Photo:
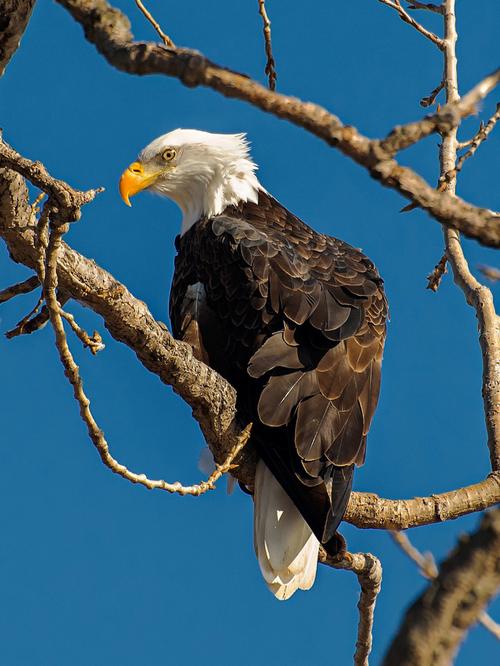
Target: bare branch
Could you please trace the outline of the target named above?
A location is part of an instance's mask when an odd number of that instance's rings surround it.
[[[19,45],[30,18],[36,0],[0,0],[0,15],[2,19],[2,23],[0,33],[0,76],[2,76],[8,64]]]
[[[465,161],[474,155],[481,144],[486,140],[493,129],[496,123],[500,118],[500,103],[497,103],[495,112],[489,120],[486,125],[480,124],[480,127],[476,135],[466,144],[471,146],[470,149],[459,158],[454,169],[454,175],[458,174],[461,170]]]
[[[500,281],[500,269],[493,267],[485,265],[479,265],[478,268],[485,277],[492,282],[496,282]]]
[[[446,253],[452,269],[455,282],[463,291],[466,301],[475,310],[479,328],[479,339],[483,361],[483,379],[482,388],[483,402],[492,470],[500,470],[500,327],[491,292],[488,288],[480,283],[471,273],[460,242],[460,236],[457,230],[445,227],[444,233]],[[459,103],[456,50],[457,39],[455,9],[455,0],[445,0],[444,5],[445,41],[444,60],[446,103]],[[457,128],[455,127],[444,134],[440,150],[440,168],[443,191],[453,196],[455,195],[457,170],[456,166],[457,142]],[[496,122],[495,115],[491,120],[490,132]]]
[[[44,305],[38,314],[27,320],[26,317],[18,323],[16,327],[5,334],[8,339],[16,337],[20,335],[29,335],[43,328],[49,320],[49,315],[47,307]],[[69,295],[58,289],[57,298],[58,302],[62,306],[70,299]]]
[[[495,509],[484,515],[477,531],[472,535],[461,538],[455,549],[439,567],[439,574],[407,611],[403,621],[383,661],[383,666],[411,666],[432,664],[442,666],[450,664],[457,649],[468,629],[480,619],[485,607],[496,593],[500,584],[500,509]]]
[[[108,272],[62,243],[58,255],[58,285],[72,298],[100,315],[112,336],[132,349],[144,366],[173,388],[193,409],[193,415],[200,425],[217,462],[222,462],[239,442],[242,431],[236,420],[236,395],[234,389],[219,375],[194,357],[189,346],[174,340],[164,325],[155,320],[143,302],[133,297],[124,285],[115,280]],[[369,493],[352,493],[344,520],[362,528],[403,529],[453,519],[466,514],[482,510],[500,501],[500,474],[491,474],[488,478],[476,484],[438,495],[407,500],[388,500]],[[13,259],[32,268],[39,262],[40,250],[36,244],[27,190],[21,178],[13,172],[4,171],[0,186],[0,234],[6,242]],[[236,461],[239,466],[233,473],[245,485],[252,488],[255,469],[255,455],[248,445]]]
[[[40,283],[39,282],[38,277],[35,275],[21,282],[6,288],[0,291],[0,303],[3,303],[19,295],[29,293],[38,287]]]
[[[424,138],[434,133],[445,134],[458,126],[462,119],[476,112],[478,103],[488,95],[500,82],[500,67],[480,81],[465,95],[460,100],[459,96],[445,105],[433,114],[428,115],[419,121],[411,122],[405,125],[395,127],[386,138],[380,142],[380,148],[388,155],[393,156],[398,152],[409,147]]]
[[[497,471],[489,475],[484,481],[440,494],[434,494],[428,497],[419,497],[411,499],[389,500],[370,493],[352,493],[347,509],[344,520],[362,528],[397,530],[404,529],[451,520],[467,514],[483,510],[500,502],[500,475]]]
[[[428,579],[433,580],[437,578],[439,574],[433,555],[429,552],[422,554],[418,549],[414,547],[405,533],[391,530],[390,534],[394,541],[411,560],[416,563],[421,574]],[[484,610],[479,617],[479,622],[498,639],[500,639],[500,627]]]
[[[479,620],[482,625],[489,631],[490,631],[497,640],[500,640],[500,624],[496,622],[492,619],[490,615],[485,612],[483,612],[480,616]]]
[[[402,21],[410,25],[423,35],[425,37],[434,43],[440,50],[444,50],[444,44],[443,40],[416,21],[412,16],[407,13],[398,0],[378,0],[383,4],[395,10]]]
[[[60,316],[68,322],[74,332],[80,340],[85,348],[89,348],[92,354],[95,355],[100,351],[102,351],[105,347],[102,341],[102,338],[98,332],[94,331],[93,335],[89,336],[87,332],[79,326],[72,314],[62,310],[60,302],[58,303]]]
[[[43,298],[40,296],[35,305],[16,325],[14,329],[8,331],[5,335],[9,339],[16,337],[23,334],[26,326],[32,318],[38,313],[43,302]]]
[[[491,247],[500,247],[500,215],[489,210],[475,207],[459,199],[436,193],[432,187],[411,170],[398,164],[388,149],[399,150],[398,144],[404,137],[403,148],[434,132],[441,132],[475,111],[476,105],[500,82],[500,69],[486,78],[457,104],[444,107],[438,114],[425,118],[419,123],[409,123],[409,132],[397,127],[396,137],[382,142],[368,139],[351,126],[344,126],[338,118],[318,105],[306,102],[271,91],[247,77],[214,64],[198,52],[186,49],[166,49],[160,45],[133,41],[128,20],[121,12],[111,7],[106,0],[58,0],[84,28],[86,36],[112,65],[131,74],[160,74],[177,77],[187,86],[204,85],[228,97],[244,100],[265,111],[290,121],[319,137],[368,170],[370,175],[425,210],[443,224],[459,228],[462,233]]]
[[[360,586],[360,595],[358,604],[359,616],[358,631],[354,661],[355,666],[368,666],[368,660],[372,647],[372,635],[374,616],[374,611],[377,597],[381,589],[382,579],[382,568],[380,560],[375,556],[369,553],[354,553],[344,552],[340,558],[331,558],[321,547],[319,555],[319,561],[336,569],[348,570],[353,572],[357,575]]]
[[[427,10],[436,13],[443,15],[444,11],[444,5],[438,5],[431,3],[425,3],[419,2],[415,0],[407,0],[409,3],[407,9],[412,10]]]
[[[151,24],[158,34],[164,43],[166,47],[171,48],[175,48],[175,45],[169,36],[164,33],[159,24],[149,11],[148,11],[141,0],[135,0],[136,5],[146,18]]]
[[[273,91],[275,90],[277,76],[275,68],[275,62],[272,51],[271,30],[271,22],[268,16],[265,5],[265,0],[258,0],[259,10],[259,14],[261,15],[263,22],[263,30],[265,42],[265,48],[267,59],[265,70],[265,72],[268,76],[269,82],[269,89]]]
[[[440,285],[442,279],[444,275],[447,271],[446,267],[448,258],[446,252],[445,252],[430,274],[427,277],[428,283],[426,288],[436,292]]]
[[[390,531],[389,533],[395,542],[401,549],[412,561],[416,563],[422,575],[431,580],[436,578],[438,574],[438,570],[436,566],[435,561],[431,553],[427,553],[423,554],[414,547],[405,533],[400,531]]]
[[[442,80],[435,89],[433,89],[429,95],[425,97],[420,100],[420,105],[423,107],[428,107],[433,105],[439,93],[444,87],[444,81]]]

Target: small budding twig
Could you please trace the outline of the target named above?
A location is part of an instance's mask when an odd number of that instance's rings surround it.
[[[417,565],[420,572],[424,577],[430,580],[436,579],[439,575],[439,571],[437,567],[432,553],[428,552],[423,554],[414,546],[404,532],[391,530],[389,533],[393,540],[408,557]],[[500,641],[500,625],[495,622],[486,612],[482,612],[479,618],[479,622],[495,636]]]
[[[426,288],[436,292],[440,285],[442,279],[444,275],[447,271],[447,260],[448,260],[446,252],[445,252],[430,274],[427,277],[428,283]]]
[[[415,0],[407,0],[409,3],[407,9],[412,10],[427,10],[436,13],[443,15],[444,11],[444,5],[438,5],[431,3],[425,3],[419,2]]]
[[[94,331],[92,338],[88,334],[84,329],[79,326],[72,314],[62,310],[60,302],[59,304],[59,310],[61,317],[65,319],[70,325],[72,329],[85,347],[89,348],[92,354],[95,355],[100,351],[104,349],[105,345],[103,344],[102,339],[98,331]]]
[[[442,80],[435,89],[433,89],[429,95],[425,97],[420,100],[420,105],[423,107],[428,107],[433,105],[440,91],[444,88],[445,82],[446,81]]]
[[[408,14],[402,6],[399,0],[378,0],[383,4],[395,10],[402,21],[409,24],[424,36],[435,44],[440,50],[444,50],[444,40],[440,38],[435,34],[428,30],[415,20],[412,16]]]
[[[11,331],[6,333],[6,338],[12,338],[21,335],[29,335],[43,328],[49,320],[49,315],[47,307],[44,305],[38,314],[25,323],[21,330],[19,329],[19,325]],[[57,296],[58,301],[61,307],[71,298],[66,292],[61,292],[59,289]]]
[[[474,155],[481,144],[486,140],[500,118],[500,101],[496,106],[496,111],[491,117],[485,125],[481,122],[479,129],[475,136],[467,142],[460,144],[463,147],[470,146],[470,149],[459,158],[454,171],[454,175],[460,172],[465,161]]]
[[[265,48],[267,59],[265,70],[265,72],[268,76],[269,82],[269,89],[275,91],[277,75],[275,68],[275,62],[272,51],[271,30],[271,22],[268,16],[265,5],[265,0],[258,0],[259,12],[263,21],[263,30],[265,42]]]
[[[35,305],[30,312],[26,315],[16,324],[15,328],[5,333],[8,340],[23,334],[26,326],[29,322],[39,311],[44,299],[40,296]]]
[[[169,36],[164,33],[159,24],[156,20],[143,4],[141,0],[135,0],[136,5],[146,18],[151,24],[160,37],[164,43],[168,48],[176,48],[174,43]]]
[[[368,666],[368,660],[372,647],[372,637],[374,617],[374,613],[377,597],[381,589],[382,581],[382,566],[380,560],[375,556],[369,553],[352,553],[346,552],[339,558],[329,557],[324,549],[320,547],[319,561],[333,568],[351,571],[356,574],[360,587],[360,595],[358,603],[359,617],[358,630],[354,660],[355,666]]]

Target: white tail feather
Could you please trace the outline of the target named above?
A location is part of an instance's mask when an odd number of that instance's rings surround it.
[[[307,590],[312,587],[316,574],[319,545],[318,541],[294,504],[261,459],[257,465],[255,480],[254,499],[254,546],[262,574],[269,588],[278,599],[283,600],[290,598],[297,589]]]

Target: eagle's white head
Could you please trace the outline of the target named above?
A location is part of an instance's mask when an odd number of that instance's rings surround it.
[[[195,130],[177,129],[156,139],[143,149],[137,160],[126,169],[120,180],[120,193],[126,204],[130,205],[129,197],[145,189],[170,198],[178,204],[183,213],[182,235],[203,215],[210,216],[219,214],[228,206],[248,201],[256,202],[261,186],[255,174],[256,168],[249,155],[249,147],[244,134],[216,134]]]

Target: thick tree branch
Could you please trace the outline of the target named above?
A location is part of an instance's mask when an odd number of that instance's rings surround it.
[[[19,45],[31,15],[36,0],[0,0],[0,76],[3,75],[8,64]]]
[[[369,171],[370,175],[425,210],[443,224],[457,228],[466,235],[488,246],[500,247],[500,215],[489,210],[476,207],[461,200],[439,193],[409,168],[399,165],[393,158],[395,152],[436,131],[440,132],[459,123],[461,118],[474,112],[477,104],[500,82],[500,69],[489,76],[458,104],[449,106],[417,123],[397,128],[388,141],[370,140],[353,127],[343,125],[339,118],[317,105],[271,91],[245,76],[216,65],[196,51],[185,49],[167,49],[158,44],[133,41],[128,18],[118,10],[110,6],[106,0],[58,0],[82,26],[87,38],[110,63],[119,70],[138,75],[159,74],[176,77],[188,86],[206,86],[226,96],[246,101],[263,110],[304,128],[336,148]]]
[[[229,453],[238,443],[242,430],[236,419],[235,391],[226,381],[210,368],[194,358],[188,346],[173,339],[165,327],[154,319],[144,303],[134,298],[127,289],[103,269],[62,243],[59,249],[57,271],[58,283],[65,293],[100,315],[112,336],[132,349],[146,368],[157,375],[164,383],[170,385],[193,409],[193,415],[200,425],[217,462],[222,463]],[[480,483],[439,495],[408,500],[388,500],[369,493],[353,493],[345,517],[347,521],[364,528],[402,529],[451,519],[486,508],[500,501],[500,476],[493,474]],[[25,184],[21,177],[12,171],[0,169],[0,234],[4,239],[14,260],[35,269],[40,261],[40,248],[37,242],[32,213]],[[236,462],[240,466],[233,472],[245,485],[252,486],[256,459],[250,447],[246,447]]]
[[[440,575],[433,556],[429,551],[423,554],[416,548],[412,544],[405,532],[399,531],[390,531],[391,536],[395,542],[401,549],[417,566],[421,574],[429,580],[434,580]],[[500,641],[500,627],[484,610],[479,616],[478,621]]]
[[[454,550],[440,566],[438,575],[409,609],[383,661],[383,666],[446,666],[450,664],[457,649],[469,628],[479,621],[484,609],[500,587],[500,508],[485,514],[477,531],[470,536],[463,537]]]

